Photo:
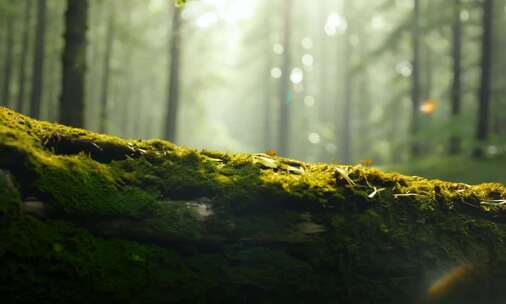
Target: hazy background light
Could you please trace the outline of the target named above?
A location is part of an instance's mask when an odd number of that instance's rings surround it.
[[[306,54],[302,57],[302,61],[303,65],[308,66],[306,67],[311,67],[313,65],[314,61],[314,57],[310,54]]]
[[[278,67],[275,67],[271,69],[271,73],[270,73],[272,78],[278,79],[281,78],[282,74],[282,70]]]
[[[325,150],[330,154],[334,154],[337,150],[337,146],[334,144],[330,143],[325,146]]]
[[[312,96],[307,96],[304,98],[304,102],[305,106],[309,107],[313,107],[315,104],[315,98]]]
[[[325,26],[324,30],[328,36],[334,36],[339,33],[340,34],[346,32],[347,28],[347,23],[345,19],[342,16],[335,12],[332,12],[328,17]]]
[[[308,50],[312,49],[313,45],[313,42],[311,38],[307,37],[306,37],[302,39],[302,47],[307,50]]]
[[[405,77],[409,77],[413,74],[412,73],[413,68],[411,63],[407,61],[404,61],[399,63],[395,66],[396,72]]]
[[[284,53],[284,49],[283,45],[279,44],[281,43],[277,43],[275,44],[274,44],[273,48],[273,52],[278,55],[282,55]]]
[[[213,25],[218,22],[218,18],[217,15],[211,12],[209,12],[199,17],[196,22],[196,25],[201,28],[207,28]]]
[[[354,34],[349,37],[349,41],[352,46],[357,47],[360,43],[360,38],[356,35]]]
[[[386,23],[383,17],[381,16],[374,16],[371,21],[371,28],[374,30],[379,30],[377,31],[384,30],[386,27]]]
[[[319,134],[315,132],[311,133],[310,133],[308,137],[309,142],[313,144],[319,144],[321,142],[321,138]]]
[[[299,84],[303,81],[304,77],[304,73],[303,73],[302,69],[298,68],[294,68],[291,73],[290,78],[291,82],[295,84]]]
[[[460,14],[460,17],[461,21],[465,22],[469,20],[470,18],[470,14],[468,10],[462,10]]]

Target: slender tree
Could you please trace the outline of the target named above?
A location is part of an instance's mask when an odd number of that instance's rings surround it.
[[[481,77],[479,93],[478,115],[476,133],[477,145],[474,150],[473,155],[478,158],[483,157],[483,145],[488,138],[489,130],[490,102],[491,70],[492,54],[493,9],[494,5],[493,0],[483,0],[483,12],[482,27],[483,27],[481,51]]]
[[[134,73],[132,72],[133,52],[133,48],[126,48],[124,52],[124,63],[122,66],[122,70],[123,80],[124,86],[122,90],[122,110],[121,123],[121,132],[125,137],[129,137],[133,136],[132,127],[132,120],[133,122],[132,115],[135,111],[134,98],[133,96],[135,89],[132,87],[134,83]],[[135,29],[132,25],[132,14],[135,9],[131,4],[126,6],[126,22],[124,26],[129,33]]]
[[[5,29],[6,33],[5,40],[5,53],[3,75],[2,95],[1,96],[0,105],[5,106],[9,104],[12,75],[13,47],[14,30],[13,28],[14,18],[10,14],[5,17]]]
[[[47,0],[39,0],[37,3],[37,19],[35,39],[35,46],[33,64],[32,87],[30,109],[29,114],[36,119],[40,117],[41,102],[43,93],[43,81],[45,46],[46,21],[47,7]]]
[[[107,31],[105,39],[105,43],[106,47],[103,65],[102,84],[101,99],[101,107],[99,131],[103,133],[107,131],[108,115],[108,102],[110,82],[111,58],[112,56],[115,31],[115,18],[114,7],[110,7],[110,12],[109,17],[107,21]]]
[[[329,10],[326,0],[322,0],[318,2],[318,11],[319,21],[324,23],[320,24],[321,28],[319,30],[319,59],[317,63],[319,71],[319,96],[318,109],[319,119],[322,121],[328,121],[329,115],[327,97],[328,99],[328,70],[330,65],[329,62],[327,39],[328,39],[326,32],[324,30],[326,20],[328,16]]]
[[[48,101],[47,106],[47,119],[50,121],[57,121],[58,111],[58,83],[59,77],[58,70],[59,72],[58,65],[58,60],[51,60],[48,65],[48,76],[50,79],[50,84],[47,90]]]
[[[371,109],[371,96],[370,91],[371,83],[371,78],[368,65],[367,65],[361,69],[360,74],[358,74],[356,84],[359,89],[357,93],[357,111],[359,114],[358,119],[359,123],[357,127],[357,148],[355,149],[363,160],[367,157],[371,147]],[[356,32],[359,38],[359,49],[357,53],[359,57],[359,62],[364,62],[367,60],[370,53],[368,40],[370,37],[367,29],[367,25],[360,22],[356,26]]]
[[[26,77],[26,66],[28,55],[29,29],[31,17],[30,15],[32,0],[25,0],[25,5],[24,20],[22,34],[21,56],[19,68],[19,78],[18,82],[19,84],[19,88],[16,103],[14,107],[17,111],[21,111],[24,101],[25,97]]]
[[[170,31],[171,32],[170,39],[170,50],[169,54],[170,58],[169,69],[169,79],[167,97],[167,112],[165,122],[164,134],[166,139],[175,143],[176,137],[177,119],[178,115],[179,105],[180,68],[181,60],[180,56],[182,39],[181,34],[181,9],[176,7],[177,8],[173,8],[173,16]]]
[[[452,32],[453,32],[452,50],[453,68],[453,77],[451,91],[451,116],[453,121],[456,121],[460,115],[461,109],[461,51],[462,43],[461,38],[462,34],[461,9],[461,0],[454,0],[454,11]],[[461,138],[456,134],[452,134],[450,141],[449,154],[454,155],[459,154],[461,150]]]
[[[269,37],[272,30],[271,22],[270,5],[269,1],[265,1],[265,9],[264,24],[263,24],[265,31],[265,55],[266,53],[265,66],[262,75],[262,80],[264,83],[263,93],[264,105],[264,148],[266,151],[272,148],[272,124],[271,87],[271,80],[270,73],[273,63],[273,59],[271,49],[272,45]]]
[[[291,108],[290,103],[292,98],[290,88],[291,51],[290,50],[291,46],[292,24],[293,4],[293,0],[285,0],[284,3],[283,26],[283,43],[284,51],[283,55],[282,72],[279,95],[280,107],[279,138],[279,154],[282,156],[288,156],[289,152],[290,132],[290,112]]]
[[[420,0],[414,0],[412,27],[412,33],[411,33],[413,57],[412,62],[412,83],[411,92],[412,106],[411,129],[411,152],[412,156],[416,157],[420,155],[420,147],[418,142],[419,126],[419,117],[420,95]]]
[[[65,29],[64,38],[65,44],[62,56],[63,75],[62,76],[62,86],[60,100],[60,121],[65,124],[77,127],[84,127],[84,111],[85,109],[84,96],[86,65],[86,47],[87,49],[86,35],[88,24],[88,0],[67,0],[67,8],[65,14]]]
[[[343,163],[347,164],[351,163],[352,159],[351,153],[352,137],[351,131],[353,93],[354,77],[351,72],[351,59],[353,51],[351,43],[351,22],[350,14],[352,1],[344,1],[344,10],[347,21],[347,27],[343,39],[343,66],[342,70],[344,83],[344,103],[341,118],[342,123],[341,130],[341,145],[337,145],[341,147],[341,159]]]

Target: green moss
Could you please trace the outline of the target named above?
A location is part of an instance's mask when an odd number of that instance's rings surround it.
[[[307,164],[292,160],[260,154],[240,154],[203,151],[177,146],[161,140],[132,141],[34,120],[5,109],[0,109],[0,257],[0,292],[25,303],[37,298],[59,302],[92,302],[167,303],[281,302],[306,303],[408,303],[419,299],[440,274],[462,264],[484,269],[478,285],[499,286],[504,284],[506,260],[504,256],[506,235],[504,203],[506,189],[500,184],[467,185],[400,175],[358,165]],[[22,199],[31,196],[39,199],[53,211],[53,217],[36,219],[25,212]],[[475,291],[460,290],[460,298]],[[499,287],[496,296],[506,298]]]

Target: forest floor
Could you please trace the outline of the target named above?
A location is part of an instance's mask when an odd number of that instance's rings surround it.
[[[426,158],[402,164],[384,166],[383,169],[394,171],[409,175],[415,175],[428,178],[434,178],[446,180],[454,182],[461,182],[469,184],[477,184],[487,182],[494,182],[506,184],[506,176],[503,169],[506,168],[506,157],[480,160],[473,159],[465,156],[458,156],[456,157],[436,157]]]

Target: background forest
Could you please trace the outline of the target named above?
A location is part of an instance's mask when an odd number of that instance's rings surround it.
[[[130,138],[165,138],[182,145],[231,151],[272,153],[313,162],[365,163],[407,173],[473,183],[488,181],[506,182],[506,63],[505,51],[506,0],[194,0],[177,9],[172,0],[0,0],[0,104],[34,117]],[[81,45],[75,38],[87,36]]]

